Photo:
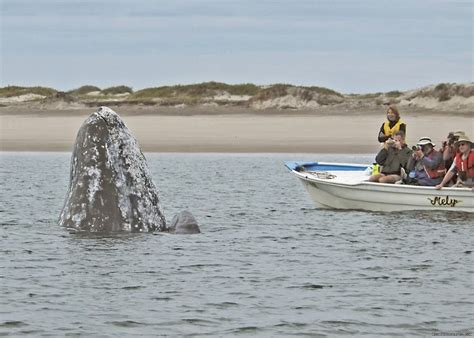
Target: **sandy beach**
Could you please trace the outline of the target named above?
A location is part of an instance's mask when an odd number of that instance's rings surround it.
[[[376,139],[378,131],[384,119],[384,114],[339,114],[335,115],[321,114],[298,114],[281,112],[277,114],[217,114],[181,116],[144,114],[140,115],[122,114],[119,108],[117,111],[138,140],[143,151],[148,152],[274,152],[317,153],[366,153],[377,152],[380,146]],[[78,129],[89,114],[81,113],[75,114],[12,114],[4,113],[0,114],[0,151],[71,151]],[[402,117],[408,126],[407,142],[414,145],[420,136],[429,136],[439,145],[450,131],[465,130],[469,135],[473,135],[474,125],[470,114],[449,116],[417,113]]]

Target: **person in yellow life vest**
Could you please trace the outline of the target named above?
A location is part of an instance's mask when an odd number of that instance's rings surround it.
[[[457,145],[459,150],[455,157],[454,161],[452,165],[443,179],[441,183],[436,186],[436,189],[440,189],[446,185],[457,172],[458,175],[458,181],[456,185],[459,186],[471,187],[474,192],[474,149],[472,149],[472,142],[466,135],[462,136],[462,134],[457,141]]]
[[[379,142],[383,143],[393,136],[397,131],[402,131],[406,138],[406,124],[400,119],[400,115],[398,110],[395,105],[390,105],[387,110],[386,117],[387,115],[387,120],[382,125],[379,132],[378,139]]]

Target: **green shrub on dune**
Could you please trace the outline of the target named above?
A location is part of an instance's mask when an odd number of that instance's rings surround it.
[[[312,87],[302,87],[304,88],[312,91],[322,95],[333,95],[341,97],[343,97],[343,95],[338,92],[328,88],[315,86],[310,86]]]
[[[288,84],[275,84],[265,88],[261,89],[253,99],[255,100],[259,100],[264,101],[275,98],[282,97],[288,95],[288,88],[294,87]]]
[[[220,91],[224,91],[232,95],[248,95],[253,96],[261,89],[257,86],[252,84],[242,84],[232,85],[216,82],[205,82],[205,83],[186,85],[164,86],[160,87],[148,88],[135,92],[131,98],[134,99],[171,98],[187,98],[187,100],[195,101],[201,98],[208,98],[214,96]]]
[[[112,95],[128,93],[130,94],[134,92],[133,91],[132,88],[127,86],[122,85],[120,86],[115,86],[104,89],[101,92],[101,94],[106,95]]]
[[[246,95],[253,96],[257,94],[260,89],[261,88],[251,83],[233,85],[224,83],[214,82],[207,82],[196,85],[208,91],[223,91],[227,92],[232,95]]]
[[[70,95],[80,96],[82,95],[86,95],[92,92],[100,92],[101,90],[100,88],[92,85],[85,85],[73,90],[72,90],[68,92]]]
[[[441,83],[405,92],[397,90],[383,92],[360,94],[343,94],[328,88],[316,86],[298,86],[282,83],[260,86],[251,83],[237,84],[231,84],[212,81],[194,84],[165,86],[142,89],[134,92],[131,87],[123,85],[110,87],[103,89],[93,85],[85,85],[67,92],[45,87],[33,87],[11,86],[0,88],[0,97],[6,98],[29,94],[40,95],[53,100],[59,99],[96,105],[100,103],[107,104],[111,102],[115,104],[174,106],[183,105],[196,105],[212,103],[219,105],[253,105],[265,101],[275,101],[265,103],[266,106],[289,100],[299,106],[314,107],[316,103],[322,106],[338,104],[348,101],[352,104],[371,104],[380,105],[387,102],[399,102],[403,99],[410,101],[416,98],[435,98],[439,102],[448,101],[455,97],[469,98],[474,96],[474,83],[463,84],[449,83]],[[34,101],[41,98],[33,96],[25,99]]]
[[[452,97],[457,96],[465,97],[466,98],[474,96],[474,86],[470,85],[469,86],[457,84],[445,83],[441,83],[432,88],[423,90],[419,95],[423,97],[432,97],[436,98],[441,102],[450,100]]]
[[[6,86],[8,87],[4,87],[0,88],[0,97],[10,97],[23,95],[30,94],[34,94],[48,97],[53,95],[58,92],[57,91],[57,90],[51,88],[45,87],[31,87],[11,86]]]
[[[308,101],[312,100],[320,96],[332,96],[343,97],[343,95],[333,90],[327,88],[315,86],[308,87],[304,86],[295,86],[287,84],[275,84],[262,89],[255,95],[254,100],[264,101],[281,97],[288,95],[292,92],[294,96],[296,92],[303,100]]]
[[[403,94],[402,92],[395,90],[396,91],[391,91],[386,93],[386,96],[392,98],[397,98]]]
[[[139,100],[156,98],[163,97],[168,97],[172,96],[174,92],[173,87],[165,86],[161,87],[146,88],[138,91],[137,91],[131,95],[130,99],[134,99]]]

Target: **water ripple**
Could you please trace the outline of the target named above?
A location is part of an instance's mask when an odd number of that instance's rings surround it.
[[[202,233],[199,237],[140,234],[107,234],[71,233],[55,225],[68,185],[70,153],[27,154],[1,153],[2,175],[0,201],[0,235],[3,240],[0,258],[0,318],[0,335],[63,336],[127,336],[133,334],[175,336],[191,335],[212,336],[242,335],[261,336],[281,336],[304,335],[315,337],[346,335],[369,336],[426,336],[446,332],[473,332],[474,302],[472,291],[472,215],[452,212],[432,212],[375,213],[315,209],[302,186],[281,164],[284,159],[299,158],[311,160],[317,156],[262,154],[146,154],[155,182],[159,187],[167,219],[183,209],[191,210],[201,224]],[[320,160],[331,161],[337,157],[331,155],[319,155]],[[360,162],[371,161],[371,156],[360,155]]]

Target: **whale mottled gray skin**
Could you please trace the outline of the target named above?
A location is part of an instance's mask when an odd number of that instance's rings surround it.
[[[175,215],[171,222],[171,224],[168,230],[170,233],[179,234],[194,234],[201,233],[197,222],[194,216],[188,211],[182,211]]]
[[[101,107],[98,111],[89,116],[79,130],[74,147],[71,164],[70,184],[63,209],[60,215],[59,224],[68,228],[81,231],[98,232],[122,231],[137,232],[143,232],[162,231],[166,230],[166,222],[160,203],[157,190],[154,184],[145,158],[140,149],[136,140],[117,114],[107,107]]]

